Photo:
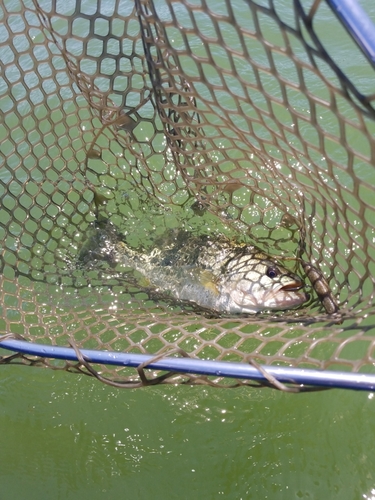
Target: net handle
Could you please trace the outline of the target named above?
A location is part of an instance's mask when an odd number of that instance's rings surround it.
[[[153,361],[154,357],[149,355],[83,349],[79,351],[89,363],[138,368],[141,364],[147,364],[148,369],[177,372],[182,374],[186,373],[200,375],[250,380],[267,384],[267,380],[261,372],[253,366],[242,363],[215,361],[186,358],[168,357]],[[282,383],[330,388],[335,388],[370,391],[375,391],[375,375],[337,371],[321,371],[309,369],[262,365],[261,369]],[[0,348],[29,355],[75,362],[79,361],[73,348],[31,343],[30,342],[10,339],[0,342]]]
[[[327,3],[358,45],[367,58],[375,68],[375,26],[365,11],[356,0],[326,0]]]

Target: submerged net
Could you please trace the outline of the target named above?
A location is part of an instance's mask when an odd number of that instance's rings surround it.
[[[0,182],[1,286],[1,333],[41,344],[145,354],[168,357],[181,353],[192,358],[373,373],[375,337],[374,278],[375,274],[374,125],[373,67],[324,2],[294,2],[293,8],[283,2],[230,0],[220,2],[156,0],[131,2],[5,0],[0,10],[0,102],[2,129]],[[148,252],[157,245],[161,249],[173,232],[196,235],[224,235],[231,240],[256,246],[304,278],[311,288],[310,300],[296,310],[240,316],[213,313],[187,301],[178,301],[164,289],[150,286],[137,272],[112,265],[107,259],[97,259],[88,267],[79,260],[88,241],[109,226],[136,251]],[[2,363],[18,361],[77,371],[85,364],[3,354]],[[137,378],[128,367],[103,365],[99,371],[110,380],[128,382]],[[188,376],[171,380],[195,382]],[[335,48],[333,34],[341,41]]]

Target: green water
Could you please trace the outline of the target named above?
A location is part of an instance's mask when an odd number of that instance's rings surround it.
[[[375,499],[374,397],[372,393],[358,393],[339,390],[297,395],[285,394],[270,390],[243,389],[225,390],[200,387],[155,387],[142,390],[120,390],[108,387],[87,377],[34,368],[2,366],[0,370],[0,500],[37,499],[100,499],[104,498],[207,499],[227,498],[232,499]],[[358,78],[362,75],[359,62],[348,59]],[[363,70],[364,89],[370,83]]]
[[[337,390],[311,394],[290,395],[268,390],[215,390],[198,387],[158,387],[144,390],[124,391],[115,390],[85,377],[21,367],[5,367],[1,369],[0,410],[1,439],[0,456],[0,473],[1,489],[7,499],[31,499],[50,498],[59,499],[144,498],[195,499],[200,498],[263,499],[322,498],[339,499],[372,498],[375,487],[374,410],[373,394]]]

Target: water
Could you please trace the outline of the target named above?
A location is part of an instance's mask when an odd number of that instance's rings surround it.
[[[327,498],[334,499],[373,498],[371,491],[375,486],[375,464],[373,415],[375,402],[372,394],[336,391],[297,395],[283,394],[267,389],[214,390],[201,387],[157,387],[143,390],[121,391],[103,385],[86,377],[28,368],[5,367],[0,371],[3,383],[0,392],[2,435],[0,453],[2,491],[7,491],[6,499],[29,498],[83,499],[120,498],[219,498],[243,499],[250,498]]]
[[[0,476],[3,495],[9,500],[51,498],[58,499],[145,498],[151,496],[156,499],[226,498],[233,499],[292,499],[327,498],[334,499],[375,498],[375,464],[373,415],[375,402],[373,394],[337,390],[300,395],[284,394],[267,389],[244,389],[225,390],[202,387],[154,387],[141,390],[120,390],[109,387],[87,377],[18,366],[0,366]],[[6,174],[0,172],[0,179],[7,183]],[[369,82],[362,74],[365,90]],[[325,127],[336,125],[325,120]]]

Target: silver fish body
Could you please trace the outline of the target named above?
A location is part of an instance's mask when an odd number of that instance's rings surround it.
[[[171,242],[166,241],[164,247],[160,245],[148,253],[138,252],[119,240],[115,243],[111,254],[115,261],[140,272],[146,279],[149,285],[163,292],[168,292],[176,299],[193,302],[199,306],[218,312],[233,314],[255,313],[267,310],[282,310],[294,308],[306,302],[309,297],[304,290],[304,283],[300,277],[289,271],[272,258],[263,253],[255,247],[242,244],[236,244],[223,237],[213,238],[206,236],[196,237],[186,233],[181,233]]]

